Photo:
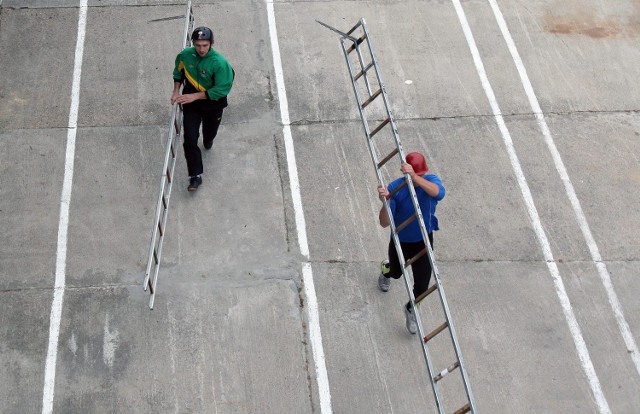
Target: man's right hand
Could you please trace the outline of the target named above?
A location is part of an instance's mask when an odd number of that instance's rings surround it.
[[[378,186],[377,188],[379,195],[380,199],[385,198],[388,200],[389,198],[389,193],[387,188],[383,186]]]
[[[176,103],[176,101],[180,95],[180,91],[176,91],[172,94],[171,99],[171,103],[172,105]]]

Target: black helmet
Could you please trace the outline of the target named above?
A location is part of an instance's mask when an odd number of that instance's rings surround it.
[[[191,40],[193,41],[198,40],[207,40],[211,41],[212,44],[214,40],[213,37],[213,33],[211,29],[207,27],[197,27],[193,32],[191,36]]]

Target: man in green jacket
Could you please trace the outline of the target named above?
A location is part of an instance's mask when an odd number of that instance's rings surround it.
[[[227,96],[231,89],[235,74],[233,69],[225,57],[212,48],[214,42],[213,31],[207,27],[198,27],[193,32],[191,37],[194,46],[183,50],[176,57],[173,74],[174,86],[170,102],[181,104],[183,108],[184,138],[183,146],[190,179],[188,188],[190,192],[196,191],[202,181],[201,173],[203,173],[202,156],[198,144],[200,126],[202,123],[203,143],[206,150],[211,148],[221,121],[223,110],[227,105]],[[180,95],[180,87],[184,83],[184,87]]]

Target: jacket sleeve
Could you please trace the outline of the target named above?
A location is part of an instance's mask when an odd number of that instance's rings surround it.
[[[221,60],[214,73],[215,77],[215,85],[205,92],[209,100],[217,100],[225,97],[230,93],[234,78],[234,71],[230,64],[225,60]]]
[[[445,196],[446,191],[440,179],[437,175],[428,175],[424,177],[424,178],[431,182],[435,184],[439,187],[439,191],[438,196],[434,198],[438,201],[442,200]]]
[[[181,56],[179,53],[176,57],[175,62],[173,73],[173,80],[176,82],[182,82],[184,78],[184,76],[182,72],[184,63],[183,65],[182,61]]]

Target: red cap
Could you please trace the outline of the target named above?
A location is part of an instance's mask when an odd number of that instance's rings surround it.
[[[406,162],[410,164],[413,168],[415,173],[421,176],[425,174],[428,170],[428,165],[427,167],[426,161],[424,157],[421,153],[417,152],[412,152],[406,155]]]

